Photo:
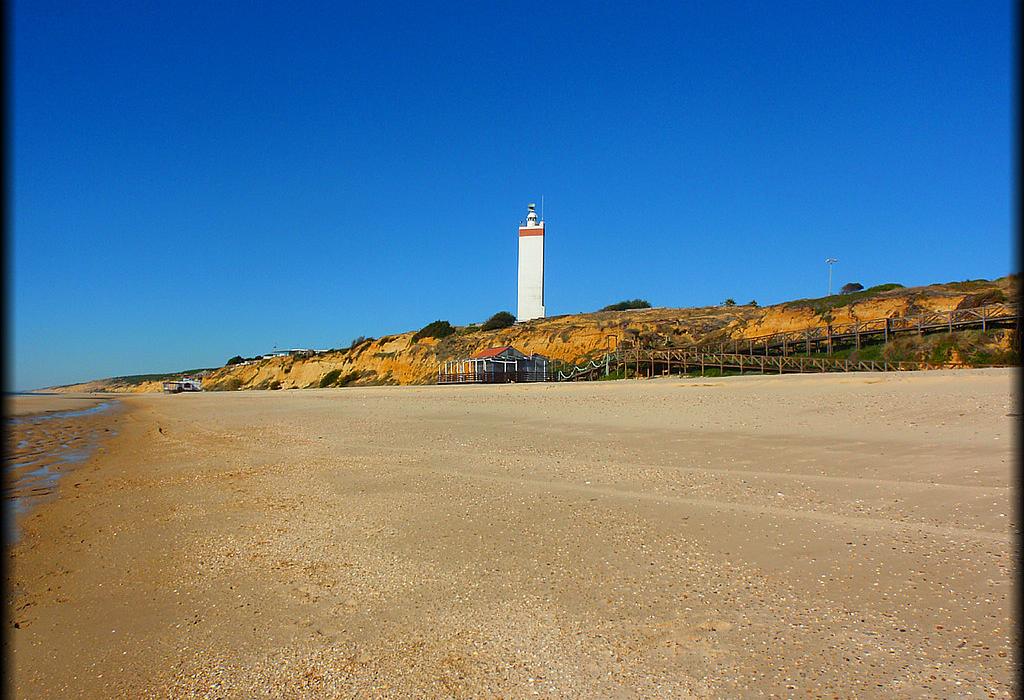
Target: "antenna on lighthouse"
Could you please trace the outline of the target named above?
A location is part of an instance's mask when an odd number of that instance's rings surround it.
[[[542,193],[541,200],[541,208],[540,219],[543,223],[544,219],[544,196]]]

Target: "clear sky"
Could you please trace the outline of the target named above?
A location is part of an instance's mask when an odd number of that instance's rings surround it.
[[[13,2],[10,222],[13,388],[24,389],[114,375],[217,366],[234,354],[251,355],[279,347],[338,347],[359,335],[376,336],[418,328],[438,318],[457,324],[481,321],[500,309],[515,312],[517,226],[530,202],[546,199],[546,311],[551,315],[593,310],[625,298],[644,297],[657,306],[689,306],[755,299],[763,304],[826,293],[826,256],[838,257],[834,282],[919,284],[1005,275],[1013,271],[1013,21],[1010,2],[784,2],[547,3],[377,3],[83,2]]]

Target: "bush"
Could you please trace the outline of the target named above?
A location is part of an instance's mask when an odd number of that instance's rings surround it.
[[[639,299],[634,299],[632,300],[625,300],[602,308],[601,311],[619,311],[633,309],[638,309],[651,308],[651,304],[647,300]]]
[[[756,300],[752,300],[747,303],[747,306],[758,307],[759,305],[757,301]]]
[[[901,289],[905,287],[901,284],[897,283],[886,283],[884,284],[876,285],[865,290],[864,291],[872,293],[876,293],[894,290],[895,289]]]
[[[840,290],[839,293],[845,295],[853,292],[860,291],[864,289],[863,285],[857,282],[846,283]]]
[[[241,363],[241,362],[245,361],[244,358],[239,355],[236,355],[228,360],[226,363],[226,366],[230,366]]]
[[[335,369],[330,371],[322,377],[318,384],[319,388],[338,387],[344,387],[360,379],[366,373],[362,373],[355,371],[350,372],[342,376],[342,369]]]
[[[956,309],[970,309],[996,303],[1007,302],[1007,295],[1001,289],[991,289],[981,292],[967,295],[958,305]]]
[[[728,298],[722,302],[722,306],[723,305],[727,307],[731,307],[736,306],[736,304],[735,300],[731,298]]]
[[[416,333],[412,338],[412,342],[416,342],[422,338],[430,337],[439,339],[444,338],[455,333],[455,329],[447,320],[438,320],[429,324]]]
[[[281,389],[281,381],[279,380],[275,380],[270,384],[269,388],[272,390],[277,390]]]
[[[491,317],[482,325],[481,330],[486,331],[506,328],[511,326],[515,323],[516,319],[512,314],[506,311],[499,311]]]
[[[323,388],[331,386],[336,382],[342,371],[341,369],[336,369],[330,371],[322,377],[319,383],[319,387]]]
[[[365,374],[356,371],[352,371],[342,377],[337,381],[336,386],[341,387],[345,387],[359,379]],[[368,372],[373,375],[373,369]]]
[[[359,336],[353,339],[348,348],[348,350],[352,350],[367,342],[371,342],[376,340],[372,337]]]

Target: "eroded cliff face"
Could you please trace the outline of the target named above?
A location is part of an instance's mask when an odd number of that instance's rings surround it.
[[[439,362],[466,357],[489,347],[511,345],[525,353],[540,353],[554,360],[576,363],[602,355],[624,339],[662,337],[679,344],[731,338],[745,338],[822,325],[915,314],[927,310],[941,311],[1016,298],[1016,278],[1003,278],[990,282],[953,283],[821,299],[803,300],[761,308],[746,306],[690,308],[662,308],[572,315],[540,319],[497,331],[472,331],[464,330],[441,340],[426,338],[413,343],[413,331],[368,341],[349,350],[323,353],[308,357],[281,357],[217,369],[202,378],[207,390],[314,388],[320,386],[429,383],[435,380]],[[111,378],[57,389],[63,391],[160,392],[160,381],[136,383]]]

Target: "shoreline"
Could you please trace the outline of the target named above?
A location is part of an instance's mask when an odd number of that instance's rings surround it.
[[[80,393],[72,394],[48,393],[5,394],[4,403],[6,418],[19,418],[27,416],[37,416],[67,411],[87,409],[104,401],[113,400],[109,395]]]
[[[6,436],[9,459],[5,461],[5,501],[4,541],[10,546],[20,542],[22,522],[39,506],[61,495],[64,478],[88,462],[107,439],[118,434],[112,426],[123,408],[119,401],[100,397],[43,397],[41,401],[17,401],[6,420]],[[36,398],[18,396],[14,399]]]
[[[78,693],[92,697],[200,697],[214,690],[226,697],[478,696],[743,696],[754,692],[875,697],[958,694],[964,688],[1007,697],[1017,663],[1011,640],[1012,539],[1020,524],[1012,508],[1013,371],[727,378],[512,387],[396,387],[139,396],[125,399],[117,432],[27,524],[24,542],[9,554],[19,603],[8,612],[15,698]]]

